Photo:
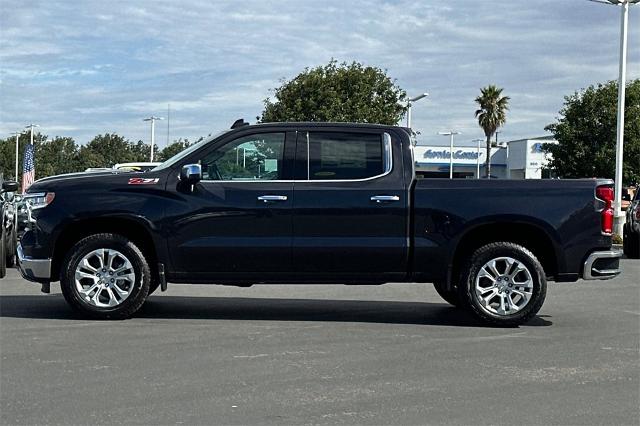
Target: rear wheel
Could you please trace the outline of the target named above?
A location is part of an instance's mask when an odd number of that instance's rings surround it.
[[[76,243],[65,259],[61,273],[61,290],[66,300],[73,308],[90,317],[101,319],[125,319],[133,315],[143,304],[149,291],[151,273],[148,265],[142,253],[134,243],[119,235],[106,233],[89,236]]]
[[[434,283],[434,287],[438,294],[447,302],[452,305],[456,307],[460,306],[460,298],[458,292],[456,288],[450,289],[447,288],[445,283],[441,282]]]
[[[459,292],[460,298],[473,314],[485,322],[497,325],[512,326],[523,324],[532,318],[541,308],[546,296],[546,276],[540,263],[530,251],[519,245],[507,242],[499,242],[483,246],[474,252],[463,271]]]

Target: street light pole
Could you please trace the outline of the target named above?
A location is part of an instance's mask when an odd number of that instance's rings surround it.
[[[19,136],[23,133],[21,132],[15,132],[11,135],[15,135],[15,173],[14,178],[17,182],[18,179],[19,163]]]
[[[475,139],[472,141],[477,143],[477,154],[476,175],[476,179],[480,179],[480,156],[481,142],[484,142],[484,139]]]
[[[462,132],[458,132],[451,130],[452,131],[444,132],[439,132],[440,135],[446,136],[450,136],[450,163],[449,178],[453,180],[453,151],[454,139],[454,135],[460,135],[461,133]]]
[[[616,165],[614,183],[614,233],[621,235],[624,218],[621,207],[624,143],[625,98],[626,86],[627,51],[628,29],[628,23],[629,5],[639,3],[640,0],[589,0],[595,2],[618,6],[621,7],[620,51],[619,64],[618,95],[618,106],[616,138]]]
[[[407,128],[411,128],[411,111],[412,103],[429,96],[429,94],[425,92],[415,97],[407,99]]]
[[[155,121],[158,120],[163,120],[163,118],[161,117],[151,116],[148,118],[143,119],[143,121],[150,121],[151,123],[151,137],[150,158],[150,162],[153,162],[154,156],[155,133]]]
[[[25,129],[30,129],[30,144],[33,145],[33,141],[34,133],[33,134],[34,127],[40,127],[39,125],[35,124],[32,123],[25,126]]]

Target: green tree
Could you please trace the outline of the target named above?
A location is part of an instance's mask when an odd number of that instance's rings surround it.
[[[188,139],[184,139],[180,138],[181,139],[176,140],[172,143],[168,145],[164,148],[158,153],[158,161],[165,161],[190,146],[191,144]]]
[[[510,98],[507,96],[502,96],[503,88],[499,88],[492,84],[481,89],[481,95],[474,100],[479,106],[474,115],[478,120],[479,125],[483,130],[486,137],[486,159],[485,176],[489,177],[491,172],[490,168],[491,150],[491,139],[498,129],[506,123],[506,114]]]
[[[406,93],[381,69],[360,64],[356,62],[338,64],[336,60],[331,60],[327,65],[305,70],[289,81],[283,80],[281,86],[274,90],[274,101],[268,98],[264,101],[264,110],[258,119],[262,122],[280,122],[319,121],[377,123],[395,125],[406,111]]]
[[[553,156],[549,166],[558,176],[566,178],[589,178],[594,177],[615,178],[615,155],[617,120],[617,99],[618,83],[613,81],[602,84],[594,85],[565,97],[564,105],[556,122],[547,126],[546,130],[552,132],[559,143],[558,145],[547,144],[542,147]],[[627,83],[626,95],[623,184],[640,183],[640,78]]]
[[[85,145],[80,148],[79,154],[81,169],[83,170],[90,167],[111,167],[115,164],[119,163],[148,161],[149,155],[149,147],[141,141],[134,143],[120,135],[107,133],[98,135]]]

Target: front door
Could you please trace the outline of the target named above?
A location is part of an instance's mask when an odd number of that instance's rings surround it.
[[[200,162],[202,169],[202,179],[192,190],[178,193],[184,200],[185,211],[170,214],[172,233],[169,237],[169,248],[175,272],[207,280],[224,279],[239,280],[268,278],[270,274],[277,274],[291,271],[292,212],[293,186],[291,179],[285,179],[288,167],[285,152],[288,137],[285,132],[265,132],[245,135],[203,152],[197,159],[190,158],[189,163]],[[290,139],[296,139],[293,132]]]
[[[404,182],[400,140],[393,140],[391,135],[378,129],[328,130],[309,129],[298,132],[294,192],[294,226],[293,249],[294,268],[300,275],[300,279],[313,280],[329,279],[343,281],[387,281],[405,278],[408,262],[408,240],[407,236],[408,204]]]

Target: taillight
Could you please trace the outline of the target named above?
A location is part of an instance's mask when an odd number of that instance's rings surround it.
[[[596,197],[601,200],[605,203],[605,207],[601,212],[601,232],[604,234],[611,235],[613,232],[614,218],[614,211],[612,207],[612,203],[614,198],[614,191],[612,187],[603,185],[596,187]]]

